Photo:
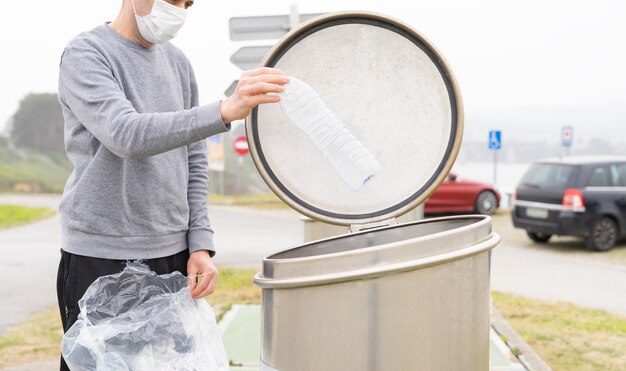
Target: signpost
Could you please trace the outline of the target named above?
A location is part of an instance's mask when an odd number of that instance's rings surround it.
[[[224,91],[225,96],[229,97],[234,93],[236,88],[239,81],[240,80],[234,80],[228,88]]]
[[[570,156],[570,149],[573,143],[573,127],[569,126],[563,126],[561,132],[561,143],[564,148],[565,146],[566,156]]]
[[[250,70],[258,67],[260,63],[263,58],[272,47],[273,46],[250,46],[246,47],[243,47],[236,51],[230,58],[231,62],[242,70]]]
[[[279,39],[288,33],[292,29],[299,24],[322,15],[324,13],[304,14],[299,14],[296,6],[292,6],[289,15],[262,16],[242,17],[234,17],[229,20],[230,38],[233,41],[265,40],[274,40]]]
[[[493,183],[495,186],[497,179],[497,153],[502,147],[502,139],[500,130],[489,130],[489,135],[488,148],[493,151],[494,155],[493,168]]]
[[[235,41],[272,40],[278,40],[301,23],[317,17],[324,14],[322,13],[299,14],[296,6],[291,6],[289,14],[283,15],[266,16],[234,17],[229,20],[230,40]],[[248,70],[257,68],[265,55],[271,48],[271,46],[243,46],[231,56],[230,61],[242,70]],[[233,94],[239,80],[235,80],[225,92],[225,96],[229,96]]]
[[[233,142],[233,150],[239,155],[238,160],[238,169],[236,179],[236,193],[240,195],[241,179],[241,174],[243,170],[243,157],[249,153],[249,149],[247,140],[245,136],[238,136]]]

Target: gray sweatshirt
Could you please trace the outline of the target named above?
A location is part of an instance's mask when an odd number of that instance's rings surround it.
[[[207,250],[214,256],[213,232],[207,215],[208,178],[206,137],[231,130],[221,117],[219,102],[198,107],[198,90],[192,67],[183,53],[171,43],[146,48],[118,34],[105,23],[74,38],[66,46],[61,58],[59,81],[59,97],[65,121],[65,148],[74,170],[67,181],[59,209],[62,223],[62,249],[75,254],[110,259],[146,259],[173,255],[186,249],[190,251]]]

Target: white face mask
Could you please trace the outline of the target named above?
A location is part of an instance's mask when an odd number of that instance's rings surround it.
[[[132,2],[138,28],[141,35],[145,40],[151,43],[164,43],[175,37],[184,24],[187,14],[187,10],[175,6],[163,0],[155,0],[150,14],[141,17],[137,15],[135,4],[135,0],[131,0]]]

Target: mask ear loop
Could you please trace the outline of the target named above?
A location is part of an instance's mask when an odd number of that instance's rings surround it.
[[[131,1],[133,8],[135,16],[138,17],[138,16],[135,5],[135,0],[131,0]]]

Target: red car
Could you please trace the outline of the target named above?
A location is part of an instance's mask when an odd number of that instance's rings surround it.
[[[466,180],[458,180],[456,174],[450,173],[446,179],[425,203],[425,214],[432,214],[463,212],[493,215],[499,206],[500,202],[500,194],[492,185]]]

